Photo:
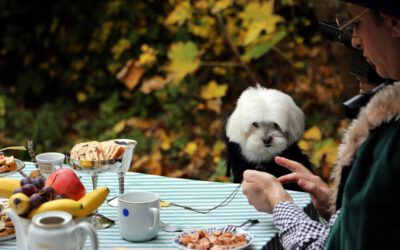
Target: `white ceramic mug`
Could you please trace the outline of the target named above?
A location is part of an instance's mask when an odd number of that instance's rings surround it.
[[[131,241],[145,241],[150,240],[156,237],[158,233],[160,210],[160,200],[159,195],[151,192],[139,191],[131,191],[118,195],[119,208],[118,206],[119,214],[119,232],[124,239]]]
[[[83,248],[81,241],[86,239],[87,234],[91,240],[93,250],[98,250],[98,240],[95,229],[89,223],[85,222],[77,224],[72,220],[72,216],[68,213],[61,211],[52,211],[50,212],[46,212],[36,215],[32,218],[32,222],[28,229],[27,244],[27,249],[38,250],[52,249],[63,250],[78,250]]]
[[[54,171],[58,168],[62,168],[62,165],[65,159],[65,155],[61,153],[55,152],[45,152],[47,153],[42,153],[36,156],[36,160],[38,164],[38,167],[41,173],[46,177],[47,177]]]

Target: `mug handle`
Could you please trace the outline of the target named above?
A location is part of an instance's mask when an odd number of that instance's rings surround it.
[[[157,225],[157,221],[159,217],[159,209],[157,208],[151,208],[149,209],[150,211],[153,215],[153,224],[149,229],[149,231],[153,231]]]
[[[91,240],[92,245],[92,249],[94,250],[98,250],[99,246],[98,245],[98,238],[96,233],[95,230],[92,225],[91,225],[87,222],[81,222],[77,224],[74,230],[74,231],[80,228],[81,229],[83,229],[89,236]]]

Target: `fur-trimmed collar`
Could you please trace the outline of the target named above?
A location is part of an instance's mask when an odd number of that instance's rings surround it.
[[[361,110],[358,118],[352,121],[352,122],[345,132],[340,146],[338,150],[338,157],[331,174],[334,186],[333,187],[334,194],[331,201],[331,211],[335,211],[337,195],[343,168],[351,166],[355,156],[355,154],[360,145],[364,142],[369,135],[370,131],[384,123],[393,119],[400,120],[400,81],[386,87],[377,93],[369,102],[366,107]]]

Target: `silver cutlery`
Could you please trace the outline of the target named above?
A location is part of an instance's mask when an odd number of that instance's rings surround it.
[[[184,231],[184,230],[189,227],[182,227],[170,225],[160,220],[160,227],[163,231],[170,232],[180,232]],[[224,232],[233,232],[237,229],[235,228],[239,228],[247,224],[252,223],[250,224],[255,224],[259,223],[259,220],[255,219],[249,219],[243,223],[239,225],[228,225],[224,230]]]
[[[234,232],[236,229],[241,227],[249,223],[254,224],[260,223],[259,222],[259,220],[255,219],[248,219],[248,220],[239,225],[228,225],[224,230],[224,232]]]

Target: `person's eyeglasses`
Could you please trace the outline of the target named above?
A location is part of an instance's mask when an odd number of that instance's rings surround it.
[[[361,17],[361,16],[368,12],[371,9],[366,9],[356,16],[350,19],[346,19],[340,16],[336,16],[336,21],[339,30],[344,32],[344,33],[350,37],[353,37],[353,32],[356,26],[357,20],[358,22]]]

